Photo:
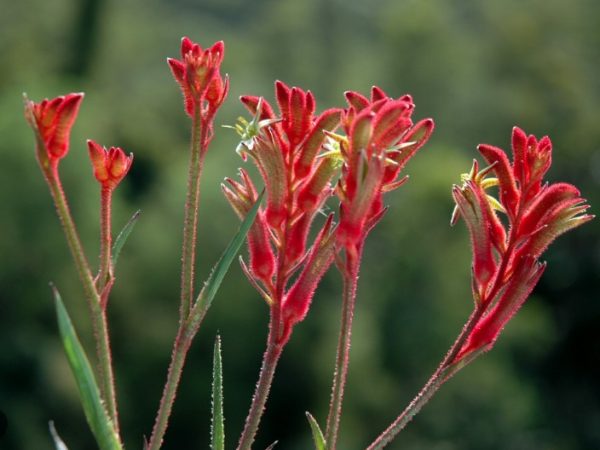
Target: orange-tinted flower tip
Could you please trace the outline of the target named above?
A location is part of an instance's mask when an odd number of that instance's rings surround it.
[[[40,141],[44,143],[45,157],[51,163],[56,163],[68,153],[70,134],[71,129],[76,119],[80,104],[84,96],[84,93],[72,93],[67,95],[58,97],[51,100],[45,99],[41,103],[36,103],[32,101],[26,100],[25,105],[25,110],[26,118],[38,135]]]
[[[113,189],[118,185],[128,172],[131,166],[133,159],[133,154],[126,156],[122,149],[118,147],[112,147],[108,150],[91,140],[87,141],[89,153],[95,176],[104,189]]]

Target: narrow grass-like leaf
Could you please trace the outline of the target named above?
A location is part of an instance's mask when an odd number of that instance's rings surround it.
[[[211,438],[211,450],[224,450],[225,446],[223,403],[223,387],[222,368],[221,345],[220,335],[217,335],[214,346],[213,369],[212,402],[212,415]]]
[[[197,299],[190,314],[191,328],[196,328],[202,320],[206,312],[209,308],[230,266],[238,253],[257,214],[265,190],[262,191],[252,209],[248,213],[242,222],[237,232],[230,242],[219,260],[214,266]]]
[[[111,261],[113,267],[115,266],[121,251],[123,247],[133,228],[137,222],[141,214],[141,210],[137,210],[125,225],[116,238],[112,248]]]
[[[315,418],[308,412],[305,412],[310,425],[316,450],[325,450],[326,446],[326,442],[325,441],[324,436]]]
[[[54,442],[55,448],[57,450],[68,450],[68,448],[64,442],[60,437],[57,432],[53,421],[49,421],[49,430]]]
[[[276,441],[274,442],[265,449],[266,450],[270,450],[274,449],[274,448],[278,442],[279,441]]]
[[[122,446],[111,421],[103,405],[97,383],[88,359],[75,331],[67,311],[56,288],[52,286],[54,296],[59,329],[68,361],[75,379],[86,418],[98,445],[101,450],[122,450]]]

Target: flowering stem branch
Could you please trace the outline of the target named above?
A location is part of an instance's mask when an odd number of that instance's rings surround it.
[[[251,449],[265,407],[276,368],[285,343],[280,342],[280,337],[281,311],[278,303],[274,303],[271,310],[267,347],[264,354],[258,382],[255,391],[250,409],[246,420],[244,429],[240,438],[237,450],[247,450]]]
[[[107,408],[109,416],[113,421],[117,434],[119,434],[118,416],[109,335],[105,312],[102,308],[100,296],[97,290],[73,220],[68,205],[58,174],[57,167],[53,167],[44,172],[61,223],[79,275],[91,313],[99,365],[101,392]]]
[[[328,450],[332,450],[336,448],[339,425],[341,414],[344,390],[347,377],[349,361],[349,355],[351,343],[352,325],[355,305],[358,275],[360,267],[360,259],[362,251],[362,244],[355,251],[347,251],[346,256],[346,268],[343,274],[343,291],[341,324],[338,342],[329,412],[327,422],[325,441]]]
[[[182,256],[181,295],[179,328],[174,342],[172,354],[167,376],[150,440],[146,448],[150,450],[159,450],[162,444],[185,363],[187,354],[206,311],[202,312],[198,318],[192,311],[193,302],[195,251],[197,233],[200,181],[204,159],[208,145],[208,128],[203,121],[199,105],[196,105],[192,119],[192,130],[190,163],[185,208]]]
[[[181,287],[180,308],[180,325],[184,322],[188,316],[191,309],[194,291],[194,279],[195,251],[197,234],[200,182],[204,159],[207,148],[207,134],[208,128],[203,121],[201,113],[201,105],[197,104],[192,119],[192,128],[191,145],[187,191],[185,205],[182,253]]]
[[[101,212],[100,235],[100,265],[97,282],[98,293],[100,293],[102,302],[102,309],[105,310],[108,293],[104,291],[107,287],[109,291],[113,278],[111,258],[112,243],[111,220],[111,211],[112,189],[106,187],[102,187],[101,192]]]
[[[367,448],[367,450],[378,450],[383,448],[393,440],[400,431],[419,413],[422,408],[433,396],[442,385],[452,376],[476,358],[482,352],[477,352],[469,357],[465,358],[458,363],[454,361],[472,330],[485,311],[485,307],[477,306],[467,321],[458,337],[446,355],[437,369],[417,395],[389,427],[371,444]]]

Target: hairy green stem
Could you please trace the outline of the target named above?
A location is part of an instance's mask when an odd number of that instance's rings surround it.
[[[97,282],[98,290],[102,298],[104,295],[104,288],[110,284],[113,276],[112,272],[111,257],[112,240],[111,223],[111,211],[112,189],[108,188],[102,187],[101,192],[101,209],[100,232],[100,264]]]
[[[44,171],[56,209],[81,281],[90,310],[93,325],[96,344],[96,349],[99,362],[100,386],[102,396],[106,404],[107,411],[114,424],[118,436],[119,434],[118,415],[109,334],[106,315],[101,305],[101,299],[96,287],[73,220],[69,209],[67,200],[58,175],[57,167],[53,167],[48,170]]]
[[[428,402],[442,385],[452,376],[476,358],[480,353],[476,354],[472,357],[458,363],[454,361],[472,330],[486,309],[480,306],[474,310],[454,343],[442,361],[438,368],[419,392],[405,409],[387,429],[381,434],[377,438],[374,442],[367,447],[367,450],[378,450],[383,448],[391,442],[396,436],[420,411]]]
[[[186,320],[191,310],[194,292],[194,284],[195,262],[200,186],[200,182],[205,154],[207,149],[207,136],[208,128],[202,119],[200,105],[194,108],[192,123],[192,131],[187,190],[185,204],[183,236],[182,253],[181,280],[180,315],[180,324]]]
[[[267,347],[264,354],[259,377],[248,415],[246,419],[245,425],[237,447],[238,450],[250,450],[254,441],[265,407],[268,397],[276,368],[285,343],[280,342],[281,327],[280,306],[274,304],[271,310]]]
[[[343,276],[343,291],[341,321],[332,386],[330,405],[327,421],[325,440],[327,450],[335,450],[337,443],[344,391],[348,372],[350,347],[351,347],[352,324],[353,320],[355,305],[358,275],[360,267],[360,259],[362,251],[362,244],[358,248],[346,252],[346,266]]]
[[[175,339],[167,376],[150,440],[147,446],[147,450],[157,450],[161,448],[167,428],[188,352],[194,338],[197,333],[199,325],[206,311],[202,311],[200,319],[191,317],[193,304],[195,253],[197,234],[200,182],[204,159],[208,144],[208,127],[203,121],[199,105],[196,106],[192,119],[192,130],[188,182],[185,205],[182,253],[180,316],[178,331]]]

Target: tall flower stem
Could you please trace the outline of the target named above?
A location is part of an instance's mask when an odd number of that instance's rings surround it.
[[[360,265],[360,259],[362,251],[362,243],[358,248],[351,251],[346,251],[346,267],[343,273],[343,291],[341,323],[337,349],[329,413],[328,415],[326,431],[326,445],[328,450],[332,450],[336,448],[344,391],[348,372],[349,358],[351,343],[352,327],[355,305],[358,276]]]
[[[378,450],[383,448],[393,440],[396,436],[402,430],[433,396],[442,385],[452,376],[476,358],[482,352],[477,352],[455,364],[455,359],[472,330],[485,311],[485,307],[477,306],[467,321],[458,337],[442,361],[438,368],[419,392],[400,415],[396,419],[374,442],[367,447],[367,450]]]
[[[195,250],[197,233],[199,198],[200,182],[204,159],[208,144],[208,128],[203,121],[199,105],[196,106],[192,119],[192,129],[188,183],[185,206],[182,255],[181,296],[179,328],[175,339],[170,363],[165,384],[156,417],[151,437],[146,449],[157,450],[161,447],[167,427],[189,349],[199,327],[192,325],[202,320],[192,321],[190,315],[194,291],[194,278]]]
[[[192,131],[187,191],[185,205],[182,252],[181,281],[180,314],[180,325],[184,322],[188,316],[192,306],[194,291],[194,275],[199,203],[200,181],[207,148],[207,136],[208,128],[202,119],[200,103],[194,109],[194,113],[192,117]]]
[[[269,329],[269,333],[267,341],[267,347],[264,354],[258,382],[255,391],[252,402],[237,449],[240,450],[247,450],[251,449],[266,403],[276,368],[283,349],[284,345],[280,340],[281,326],[281,311],[278,304],[274,304],[271,309]]]
[[[57,167],[52,167],[44,172],[60,220],[82,284],[91,313],[99,365],[101,394],[105,402],[109,416],[113,421],[117,435],[119,433],[118,415],[109,334],[106,316],[101,304],[101,299],[96,287],[73,220],[67,202],[58,173]]]

